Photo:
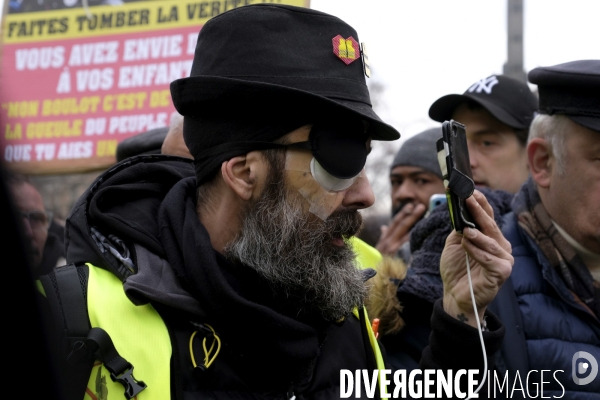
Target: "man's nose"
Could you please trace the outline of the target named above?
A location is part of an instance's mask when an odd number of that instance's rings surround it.
[[[398,203],[415,198],[414,189],[410,183],[405,180],[393,193],[393,202]]]
[[[23,231],[26,237],[31,238],[33,237],[33,231],[29,218],[23,215],[22,220]]]
[[[478,166],[478,162],[477,157],[478,159],[478,154],[474,146],[472,146],[468,141],[468,146],[470,165],[471,169],[473,169],[477,167]]]
[[[369,181],[364,171],[361,175],[351,187],[346,191],[342,205],[348,209],[362,209],[367,208],[373,205],[375,201],[374,194]]]

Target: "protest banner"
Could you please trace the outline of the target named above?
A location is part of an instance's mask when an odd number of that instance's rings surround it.
[[[50,1],[25,0],[12,3],[3,19],[3,36],[0,81],[0,156],[9,168],[28,174],[42,174],[80,172],[102,169],[114,164],[117,144],[124,139],[151,129],[167,126],[174,111],[169,89],[170,81],[189,76],[198,34],[203,24],[211,18],[231,9],[255,3],[273,3],[309,7],[309,0],[229,0],[195,1],[170,0],[109,2],[105,0],[88,1],[76,0],[58,0]]]

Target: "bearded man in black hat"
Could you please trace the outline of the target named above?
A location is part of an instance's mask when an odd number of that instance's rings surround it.
[[[101,176],[77,203],[67,222],[67,259],[77,266],[59,270],[45,287],[52,295],[66,275],[86,284],[87,308],[92,330],[83,344],[66,350],[72,353],[61,369],[67,377],[85,369],[74,370],[72,360],[100,360],[78,388],[71,379],[66,390],[81,398],[84,393],[122,393],[124,384],[127,397],[166,399],[245,398],[326,399],[341,398],[341,370],[374,370],[386,368],[378,343],[364,309],[366,282],[374,270],[358,270],[349,240],[361,227],[360,211],[375,202],[364,168],[372,140],[395,140],[400,134],[373,113],[365,80],[368,64],[355,30],[338,18],[309,9],[275,5],[253,5],[232,10],[210,20],[199,34],[191,75],[170,84],[175,107],[184,117],[184,139],[194,159],[193,164],[169,155],[148,155],[126,159]],[[511,248],[499,233],[485,199],[477,192],[467,203],[482,230],[450,235],[440,266],[448,285],[434,312],[432,345],[423,360],[423,367],[449,369],[482,369],[483,360],[476,323],[512,268]],[[484,335],[490,358],[501,341],[504,328],[489,314]],[[478,310],[474,311],[469,298],[464,249],[471,255]],[[358,382],[361,397],[368,398],[366,386]],[[106,369],[116,381],[106,379]]]

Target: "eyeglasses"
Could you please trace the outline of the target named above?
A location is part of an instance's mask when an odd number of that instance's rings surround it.
[[[19,212],[23,218],[27,220],[32,230],[46,230],[49,228],[53,215],[52,211],[40,211],[36,210],[36,211],[25,212],[21,211]]]

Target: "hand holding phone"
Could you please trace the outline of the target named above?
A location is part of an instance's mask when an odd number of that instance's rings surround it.
[[[497,294],[501,286],[510,275],[514,261],[509,243],[498,228],[486,198],[481,192],[476,192],[471,170],[466,139],[465,126],[452,120],[442,123],[443,138],[436,143],[438,151],[438,159],[442,171],[452,225],[457,233],[452,232],[446,240],[440,261],[440,273],[444,286],[443,306],[446,313],[478,329],[484,362],[483,370],[487,372],[487,357],[481,324],[486,308]],[[467,202],[481,227],[475,225],[474,219],[467,208]],[[485,374],[475,393],[480,391],[486,380]],[[472,277],[471,270],[477,271]]]
[[[452,224],[454,229],[458,232],[462,234],[464,227],[476,228],[474,221],[467,209],[465,200],[473,194],[475,187],[471,171],[466,136],[465,127],[458,122],[451,120],[443,123],[442,127],[443,137],[437,142],[438,158],[443,176],[449,210]]]

